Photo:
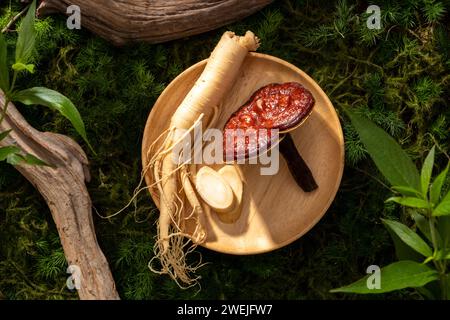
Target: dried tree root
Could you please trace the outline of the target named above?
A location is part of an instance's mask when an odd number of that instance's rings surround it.
[[[38,10],[38,15],[44,15],[56,12],[66,13],[67,7],[71,5],[78,5],[80,9],[82,26],[117,45],[123,45],[131,42],[144,41],[152,43],[159,43],[209,31],[239,20],[259,10],[274,0],[204,0],[192,1],[180,0],[123,0],[119,1],[103,0],[43,0]]]
[[[0,146],[16,145],[26,152],[33,154],[52,166],[41,166],[19,165],[15,168],[32,183],[43,196],[49,207],[60,237],[68,265],[78,266],[81,273],[78,292],[80,299],[119,299],[115,284],[106,259],[97,242],[92,218],[91,201],[84,181],[89,181],[88,161],[81,147],[68,137],[58,134],[37,131],[30,126],[14,106],[10,103],[5,119],[0,125],[0,132],[12,129],[8,137],[0,142]],[[0,93],[0,103],[4,104],[4,97]]]

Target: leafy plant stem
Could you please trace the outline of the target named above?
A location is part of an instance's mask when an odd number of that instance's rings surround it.
[[[18,72],[16,71],[14,71],[13,76],[12,83],[11,81],[11,86],[9,91],[12,92],[13,92],[15,85],[16,80],[17,78]]]
[[[447,300],[449,299],[448,295],[448,291],[447,276],[444,271],[444,273],[441,275],[442,291],[442,296],[443,300]]]
[[[5,97],[5,101],[4,104],[1,109],[2,110],[0,118],[0,124],[1,124],[6,116],[7,110],[10,101],[9,95],[8,93],[4,93]],[[11,86],[9,92],[12,92],[14,89],[15,84],[17,77],[17,71],[14,71],[13,78],[11,84]]]
[[[446,274],[447,270],[447,261],[445,258],[442,262],[443,273],[442,277],[443,291],[443,299],[448,300],[450,299],[449,294],[449,292],[448,275]],[[446,252],[446,243],[444,240],[443,252]]]
[[[440,283],[441,285],[442,299],[446,300],[448,297],[447,283],[446,266],[445,262],[434,260],[434,264],[439,273]],[[434,248],[433,256],[437,256],[438,245],[437,243],[435,225],[435,219],[432,215],[431,211],[430,210],[428,214],[429,218],[429,223],[431,236],[433,244],[433,250]]]
[[[433,254],[434,255],[436,254],[437,246],[436,233],[434,223],[434,219],[431,215],[431,212],[430,212],[428,221],[429,221],[430,230],[433,246],[434,251]]]

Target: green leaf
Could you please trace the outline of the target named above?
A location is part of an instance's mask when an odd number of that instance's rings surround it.
[[[6,160],[8,161],[6,162],[14,166],[19,164],[23,161],[23,157],[18,153],[12,153],[8,155]]]
[[[423,164],[421,172],[421,186],[423,195],[425,196],[427,195],[431,177],[434,163],[435,151],[435,147],[434,145],[428,154]]]
[[[418,228],[425,236],[429,241],[432,241],[431,233],[429,224],[427,220],[424,216],[420,214],[415,211],[414,210],[411,214],[414,221],[415,221],[416,225]]]
[[[423,264],[407,260],[393,263],[381,269],[380,275],[381,277],[381,284],[380,289],[369,289],[367,286],[367,280],[371,274],[347,286],[332,290],[329,292],[344,292],[348,293],[371,294],[389,292],[406,288],[412,288],[421,287],[430,282],[438,279],[438,272]]]
[[[0,133],[0,141],[1,141],[7,137],[12,130],[11,129]]]
[[[18,72],[25,70],[31,73],[34,73],[35,69],[35,65],[33,64],[24,64],[20,62],[18,62],[12,65],[12,69]]]
[[[5,92],[9,90],[9,70],[7,62],[7,45],[3,34],[1,32],[0,34],[0,89],[1,89]]]
[[[437,216],[450,215],[450,189],[449,191],[443,199],[437,206],[433,211],[432,215],[435,216]]]
[[[448,250],[444,251],[442,250],[438,250],[436,255],[435,260],[450,260],[450,251]]]
[[[426,264],[433,260],[435,258],[432,256],[430,256],[424,260],[423,263],[424,264]]]
[[[422,255],[418,253],[409,246],[394,232],[390,229],[388,229],[388,231],[391,237],[394,244],[396,256],[398,260],[408,260],[413,261],[420,262],[424,261]]]
[[[433,216],[441,216],[450,215],[450,200],[446,200],[448,201],[442,201],[434,211],[433,209]]]
[[[20,91],[14,94],[13,101],[18,101],[26,105],[43,105],[59,112],[70,121],[76,130],[92,150],[92,148],[87,138],[84,124],[80,114],[74,105],[68,98],[56,91],[42,87],[36,87]]]
[[[396,221],[385,219],[381,219],[387,228],[391,230],[405,243],[413,249],[424,256],[428,257],[432,255],[432,250],[424,240],[417,234],[412,230],[405,225]]]
[[[420,191],[420,176],[418,171],[414,164],[398,143],[382,129],[377,126],[370,120],[345,109],[345,110],[368,152],[379,170],[390,183],[395,186],[407,186]]]
[[[12,154],[16,154],[14,153],[20,152],[20,148],[19,148],[15,146],[7,146],[3,147],[0,147],[0,161],[2,161],[7,160],[8,156],[9,156]]]
[[[450,162],[449,162],[444,170],[436,177],[431,186],[430,191],[430,199],[433,204],[438,204],[438,203],[442,189],[443,184],[444,184],[448,171],[449,170]]]
[[[36,33],[34,24],[35,22],[36,4],[36,0],[33,0],[30,6],[26,15],[22,21],[18,34],[18,38],[16,46],[16,54],[15,58],[16,62],[20,62],[26,65],[33,51],[35,43],[36,37]]]
[[[23,161],[27,164],[31,165],[46,166],[51,166],[44,161],[31,154],[25,154],[27,155],[23,156]]]
[[[426,201],[422,199],[411,197],[392,197],[388,199],[387,198],[386,202],[395,202],[404,206],[406,206],[416,208],[428,208],[430,204]]]
[[[405,196],[420,197],[422,197],[422,193],[413,188],[405,186],[393,186],[392,189],[400,193]]]
[[[33,155],[28,153],[24,155],[20,154],[21,149],[15,146],[8,146],[0,148],[0,161],[7,160],[8,163],[12,165],[17,165],[23,163],[31,165],[49,166],[47,163]]]

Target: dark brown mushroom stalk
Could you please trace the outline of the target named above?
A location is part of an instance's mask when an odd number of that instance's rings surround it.
[[[288,82],[280,84],[276,83],[267,85],[256,91],[247,102],[236,111],[232,115],[225,125],[224,156],[226,161],[235,161],[242,157],[249,158],[255,156],[262,150],[270,149],[274,144],[274,137],[270,136],[270,129],[278,129],[280,133],[279,149],[287,163],[290,172],[297,184],[306,192],[311,192],[319,188],[310,169],[298,151],[289,132],[298,128],[305,122],[312,112],[315,102],[311,92],[297,82]],[[256,136],[254,140],[249,138],[247,134],[250,130],[254,130]],[[260,134],[260,129],[267,129],[266,134]],[[239,136],[243,131],[246,137],[242,140]]]
[[[310,169],[307,164],[299,153],[296,147],[291,135],[288,133],[281,139],[279,147],[280,152],[283,156],[287,163],[289,171],[296,182],[305,192],[311,192],[317,189],[318,186]]]

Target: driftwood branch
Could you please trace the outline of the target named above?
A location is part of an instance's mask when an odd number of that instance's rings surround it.
[[[0,132],[12,129],[8,137],[0,142],[0,147],[8,145],[16,145],[26,152],[34,155],[52,165],[52,167],[42,166],[19,165],[15,168],[32,183],[42,195],[50,208],[53,219],[56,225],[68,264],[78,266],[81,273],[80,283],[81,287],[78,291],[80,299],[115,299],[119,298],[107,261],[97,242],[92,218],[91,201],[85,183],[89,179],[88,162],[85,154],[78,144],[66,136],[58,134],[38,131],[31,127],[14,106],[10,103],[5,119],[0,125]],[[4,105],[4,97],[0,93],[0,104]]]
[[[80,9],[82,26],[117,45],[123,45],[130,42],[143,41],[154,43],[159,43],[209,31],[239,20],[261,9],[274,0],[43,0],[38,9],[38,15],[44,15],[56,12],[66,13],[68,5],[78,5]]]

